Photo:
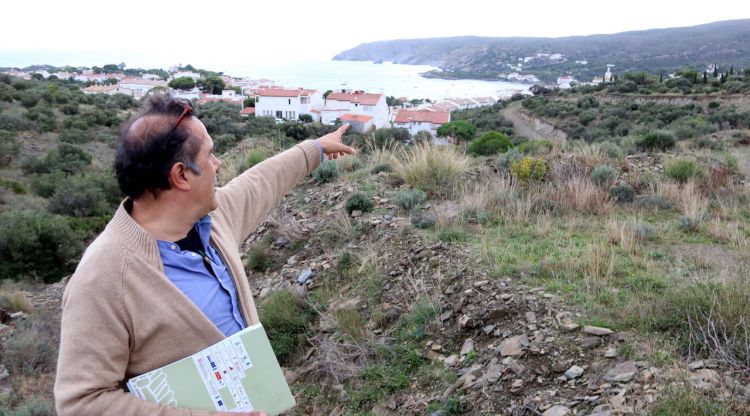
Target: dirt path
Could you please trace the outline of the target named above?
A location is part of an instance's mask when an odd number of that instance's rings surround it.
[[[519,114],[520,108],[520,101],[512,103],[504,109],[503,108],[502,114],[505,118],[513,123],[514,129],[516,135],[532,139],[541,139],[544,137],[538,132]]]
[[[532,140],[545,139],[551,139],[561,141],[568,139],[566,133],[557,129],[552,125],[541,120],[524,114],[520,105],[520,100],[511,104],[502,111],[502,114],[505,118],[513,123],[516,136],[525,137]]]

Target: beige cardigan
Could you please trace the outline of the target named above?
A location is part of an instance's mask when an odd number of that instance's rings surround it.
[[[54,392],[57,412],[60,416],[115,415],[204,415],[208,413],[146,402],[124,391],[124,384],[128,379],[186,357],[223,339],[224,335],[214,325],[165,275],[155,238],[135,222],[128,213],[123,202],[105,229],[86,250],[64,293],[59,354]],[[239,252],[239,246],[296,183],[320,164],[320,149],[311,141],[306,141],[253,167],[217,191],[218,209],[212,213],[211,239],[229,268],[238,292],[238,301],[246,323],[250,325],[259,321]]]

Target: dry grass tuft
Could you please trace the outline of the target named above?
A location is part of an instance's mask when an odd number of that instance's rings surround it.
[[[453,197],[459,194],[463,177],[469,168],[471,162],[468,157],[460,153],[451,146],[435,146],[425,143],[413,146],[405,153],[402,160],[398,161],[394,167],[407,183],[432,195],[449,198]]]
[[[398,160],[398,156],[402,151],[401,145],[396,141],[392,139],[388,139],[383,146],[376,145],[373,139],[368,137],[365,141],[364,147],[365,153],[369,154],[369,158],[367,166],[368,170],[381,165],[395,166]]]
[[[613,275],[615,264],[615,256],[611,249],[605,245],[601,244],[591,244],[585,248],[583,263],[583,274],[586,279],[590,281],[605,282],[610,282]]]
[[[287,212],[283,212],[275,217],[270,215],[268,218],[268,223],[275,226],[278,234],[283,236],[292,241],[296,241],[305,239],[309,237],[311,232],[302,222],[298,220],[291,214]]]
[[[20,291],[11,289],[9,290],[0,288],[0,309],[4,310],[11,313],[20,311],[27,313],[31,313],[33,308],[24,294]]]
[[[575,176],[568,179],[562,184],[558,197],[559,202],[565,207],[579,213],[591,213],[602,214],[610,211],[612,204],[608,193],[593,183],[589,178],[579,177]]]
[[[685,217],[696,223],[699,223],[707,218],[709,202],[708,199],[704,197],[696,183],[692,181],[688,181],[685,185],[681,187],[677,200],[677,205],[678,207]]]

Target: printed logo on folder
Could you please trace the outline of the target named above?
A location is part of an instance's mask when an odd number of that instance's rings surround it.
[[[272,415],[280,413],[294,406],[295,402],[262,325],[257,323],[193,355],[161,368],[133,378],[126,383],[129,391],[141,399],[157,403],[199,410],[214,411],[262,411]]]

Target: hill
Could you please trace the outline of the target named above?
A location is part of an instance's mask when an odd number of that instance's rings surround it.
[[[551,38],[519,37],[478,37],[472,36],[440,38],[392,40],[366,43],[336,55],[333,60],[393,61],[404,64],[424,64],[436,66],[449,73],[442,76],[497,78],[498,74],[515,72],[520,59],[523,72],[536,75],[547,81],[568,73],[587,81],[605,71],[607,64],[614,65],[618,73],[637,70],[645,70],[653,72],[671,71],[687,65],[701,71],[712,63],[722,68],[750,66],[750,19],[717,22],[689,27],[657,29],[598,35]]]

